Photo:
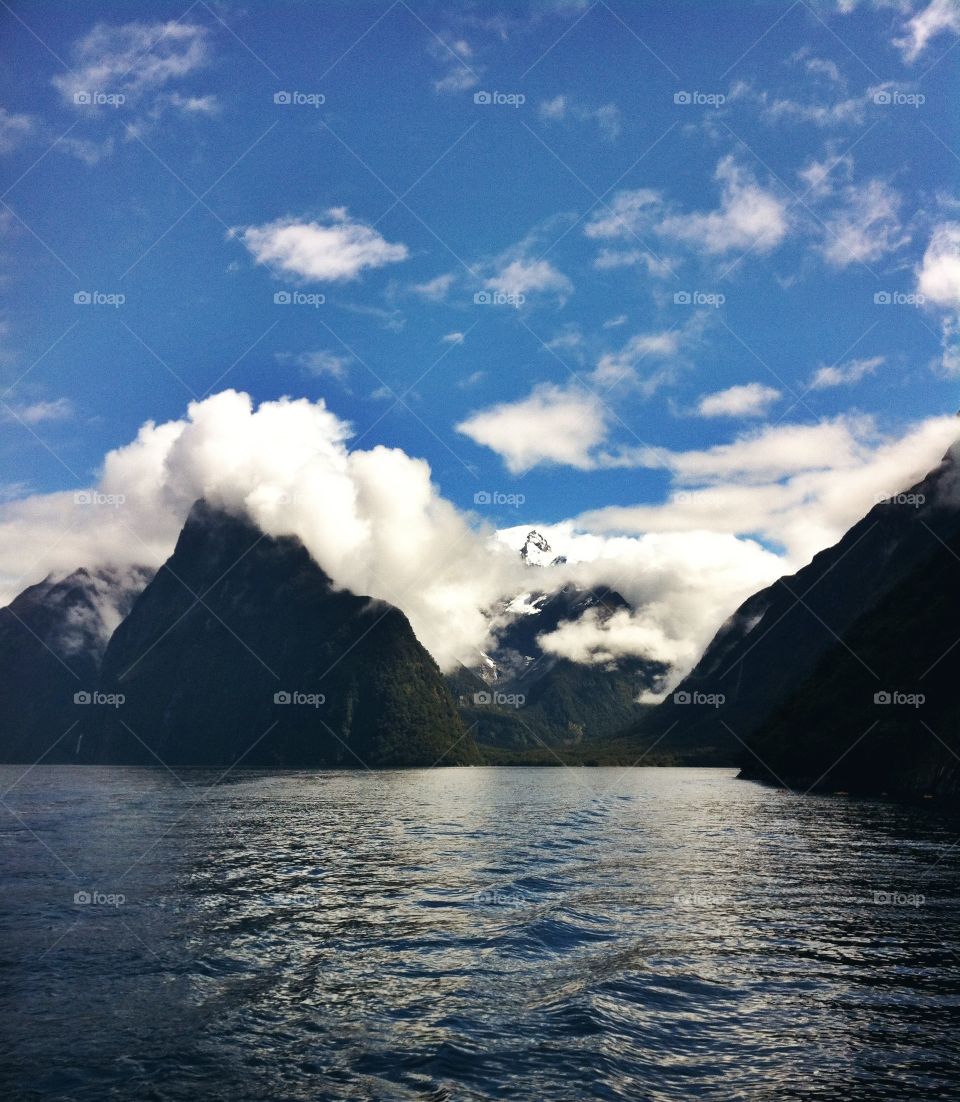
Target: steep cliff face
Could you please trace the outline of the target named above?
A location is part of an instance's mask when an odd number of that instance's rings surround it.
[[[954,795],[960,792],[960,606],[960,536],[945,544],[937,544],[929,555],[837,640],[803,684],[785,698],[749,740],[743,775],[798,787],[907,795]]]
[[[0,610],[0,761],[61,763],[77,761],[77,748],[92,719],[92,695],[98,684],[100,662],[110,636],[153,574],[145,567],[117,569],[105,567],[94,570],[81,569],[59,580],[49,578],[25,590],[7,607]]]
[[[238,762],[245,767],[371,767],[468,763],[476,758],[475,746],[464,728],[438,668],[396,607],[336,589],[297,539],[267,537],[248,521],[201,502],[192,509],[172,557],[158,572],[111,639],[104,658],[100,686],[107,698],[124,697],[121,705],[101,707],[98,735],[87,744],[91,761],[226,767]]]
[[[884,611],[900,586],[900,602],[946,546],[955,547],[960,536],[960,477],[952,450],[938,467],[913,488],[877,505],[834,546],[816,555],[809,565],[750,597],[718,632],[694,670],[658,708],[628,732],[641,746],[662,737],[661,747],[688,753],[718,754],[732,763],[752,760],[745,747],[777,711],[789,705],[802,685],[807,693],[815,670],[820,678],[846,647],[849,632],[866,632],[867,616],[876,609],[878,626],[892,614]],[[949,600],[933,603],[927,615],[950,620]],[[891,667],[884,676],[895,681],[910,681],[910,670]],[[907,636],[905,650],[915,645]]]

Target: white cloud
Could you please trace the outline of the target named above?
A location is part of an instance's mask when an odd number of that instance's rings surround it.
[[[457,277],[455,273],[450,272],[439,275],[428,281],[411,286],[412,291],[428,301],[437,302],[445,300]]]
[[[557,121],[561,120],[565,117],[567,109],[567,96],[560,94],[549,100],[543,101],[540,105],[538,110],[541,117],[553,121]]]
[[[462,344],[465,339],[465,334],[459,331],[455,331],[444,335],[441,339],[441,343],[456,344]]]
[[[341,380],[345,378],[353,357],[334,353],[328,350],[315,350],[301,353],[291,359],[298,365],[313,375],[318,376],[328,375]],[[285,354],[281,354],[277,357],[285,361],[291,357]]]
[[[749,384],[733,386],[724,390],[705,395],[698,402],[697,411],[701,416],[709,418],[722,417],[757,417],[764,416],[771,405],[781,397],[781,392],[777,389],[754,382]]]
[[[570,280],[545,259],[536,260],[521,256],[512,259],[501,261],[494,272],[485,282],[485,287],[489,290],[511,296],[522,295],[526,297],[532,294],[553,293],[562,301],[573,292],[573,286]]]
[[[737,165],[733,157],[728,155],[720,160],[715,171],[715,178],[721,185],[720,207],[712,211],[681,213],[666,206],[660,193],[647,188],[618,192],[610,203],[585,226],[584,231],[587,237],[622,240],[652,232],[664,238],[683,243],[695,251],[716,254],[742,249],[765,253],[776,247],[788,233],[786,204],[760,185],[747,170]],[[614,256],[601,266],[613,267],[618,260]]]
[[[688,330],[674,329],[635,335],[629,338],[618,351],[602,355],[590,377],[593,382],[606,388],[622,385],[634,386],[648,397],[675,376],[681,344]],[[645,368],[641,370],[646,361],[650,361]]]
[[[858,382],[868,375],[873,374],[885,361],[885,356],[854,359],[838,364],[820,366],[812,377],[808,385],[809,390],[825,389],[843,385],[849,385]]]
[[[207,63],[206,28],[197,24],[169,21],[151,24],[135,22],[115,26],[99,23],[73,46],[74,64],[70,72],[53,76],[53,83],[67,102],[73,103],[76,93],[122,93],[132,102],[172,81],[185,77]]]
[[[909,241],[909,235],[903,231],[899,215],[902,199],[894,189],[881,180],[873,179],[865,184],[845,188],[844,204],[826,218],[822,249],[825,259],[834,267],[842,268],[858,262],[868,264],[897,249]]]
[[[164,424],[145,423],[132,443],[107,454],[97,490],[124,497],[119,508],[76,503],[72,491],[37,495],[0,504],[0,577],[6,600],[47,573],[61,575],[82,566],[158,564],[170,553],[190,505],[200,496],[229,508],[244,509],[269,535],[297,535],[336,585],[392,602],[405,610],[420,640],[446,669],[459,660],[472,661],[488,642],[488,610],[530,588],[530,574],[516,553],[530,524],[495,539],[437,494],[427,464],[396,449],[348,450],[350,428],[319,402],[284,399],[255,406],[248,395],[227,391],[190,405],[186,418]],[[678,677],[741,599],[834,540],[868,508],[878,493],[901,490],[930,467],[958,432],[955,418],[938,418],[916,425],[897,439],[882,439],[866,420],[827,424],[816,433],[791,425],[701,453],[666,453],[675,480],[688,489],[663,505],[599,511],[589,517],[545,527],[544,535],[569,562],[537,577],[540,583],[610,586],[622,593],[636,610],[602,624],[593,617],[542,640],[549,651],[596,663],[632,653],[673,663]],[[576,420],[552,416],[570,396],[556,388],[543,391],[544,419],[514,427],[564,435],[579,428],[590,408],[576,410]],[[748,538],[753,532],[787,546],[788,557],[780,557]],[[800,431],[804,439],[775,441]]]
[[[5,154],[14,150],[35,130],[34,119],[30,115],[12,113],[0,105],[0,154]]]
[[[409,254],[406,245],[387,242],[374,228],[351,219],[344,207],[328,210],[326,223],[315,221],[306,222],[291,218],[281,219],[259,226],[242,227],[231,232],[240,238],[257,262],[286,274],[314,281],[336,281],[356,279],[363,270],[380,268],[388,264],[405,260]]]
[[[621,239],[632,237],[648,229],[662,206],[662,198],[659,192],[647,188],[619,191],[584,227],[584,233],[588,238]]]
[[[592,122],[596,124],[603,139],[607,141],[615,141],[622,129],[622,121],[620,109],[614,102],[604,104],[597,108],[589,108],[574,102],[568,96],[562,94],[541,102],[538,109],[539,116],[548,122],[559,122],[569,118],[584,122]]]
[[[463,92],[477,86],[479,82],[479,73],[469,64],[474,52],[469,42],[465,39],[446,36],[439,38],[433,35],[428,42],[428,53],[438,61],[449,68],[444,76],[433,82],[434,91],[439,94]]]
[[[676,490],[666,504],[606,508],[585,513],[576,520],[582,528],[596,532],[709,532],[758,537],[787,549],[786,568],[797,569],[818,551],[831,544],[874,505],[879,495],[892,495],[912,485],[938,462],[944,451],[957,439],[960,424],[955,417],[934,417],[908,427],[898,436],[884,436],[869,417],[839,417],[812,425],[778,425],[739,437],[734,443],[699,451],[675,452],[648,450],[635,457],[647,466],[670,470]]]
[[[924,52],[930,42],[944,32],[960,33],[960,4],[955,0],[932,0],[927,7],[913,15],[904,26],[902,37],[894,40],[894,44],[900,49],[906,62],[912,63]]]
[[[61,421],[73,417],[75,410],[72,402],[66,398],[59,398],[54,400],[42,400],[27,404],[5,406],[4,411],[5,419],[13,419],[29,425],[34,425],[50,421]]]
[[[921,265],[917,272],[917,291],[925,296],[927,301],[938,306],[950,308],[960,308],[960,222],[946,222],[935,225]]]
[[[605,411],[593,395],[579,388],[540,384],[527,398],[514,402],[506,402],[474,413],[456,426],[456,430],[499,454],[510,472],[521,473],[538,464],[560,464],[588,470],[595,465],[590,452],[605,438],[607,429]]]
[[[711,254],[720,254],[735,250],[752,250],[761,254],[771,251],[783,240],[788,230],[785,203],[759,185],[750,173],[736,164],[732,156],[726,156],[718,164],[714,177],[722,184],[721,207],[711,212],[667,216],[658,227],[658,232]]]

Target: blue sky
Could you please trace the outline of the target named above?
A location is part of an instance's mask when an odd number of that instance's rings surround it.
[[[701,457],[766,438],[778,456],[802,440],[807,462],[766,463],[770,483],[788,479],[833,439],[864,460],[924,422],[957,409],[955,331],[958,244],[957,9],[955,3],[561,3],[533,5],[323,4],[20,3],[0,8],[6,64],[0,77],[2,190],[3,480],[9,498],[75,488],[94,480],[107,452],[130,441],[144,422],[180,419],[189,401],[232,386],[262,401],[286,395],[319,399],[354,428],[358,447],[386,444],[427,460],[442,496],[466,511],[480,492],[523,496],[523,506],[478,504],[495,525],[551,521],[673,501]],[[738,465],[721,463],[700,479],[738,478]],[[622,512],[625,532],[645,527]],[[797,427],[824,435],[782,436]]]

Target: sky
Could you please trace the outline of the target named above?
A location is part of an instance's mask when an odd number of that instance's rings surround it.
[[[68,3],[0,2],[0,499],[0,578],[6,598],[50,569],[167,553],[193,492],[221,492],[245,504],[267,529],[300,533],[335,579],[400,603],[444,660],[480,639],[474,555],[453,589],[420,594],[408,564],[446,546],[454,529],[474,550],[493,529],[511,546],[533,524],[584,562],[617,561],[617,583],[647,603],[643,628],[672,634],[670,657],[684,662],[742,597],[834,541],[880,497],[896,494],[936,461],[954,437],[960,367],[959,0],[799,0],[791,2],[456,4]],[[312,501],[284,526],[268,500],[270,491]],[[115,501],[103,509],[76,495],[98,487]],[[317,519],[355,535],[332,547]],[[463,613],[465,630],[453,641],[441,620]]]

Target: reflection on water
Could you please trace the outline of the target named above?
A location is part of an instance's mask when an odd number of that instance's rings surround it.
[[[735,780],[731,770],[579,769],[443,769],[392,773],[234,774],[213,788],[214,774],[113,769],[37,767],[12,788],[0,824],[2,950],[0,1091],[16,1099],[639,1099],[883,1099],[960,1092],[954,1027],[960,995],[959,823],[938,809],[795,795]],[[3,766],[0,787],[14,785],[23,768]]]

